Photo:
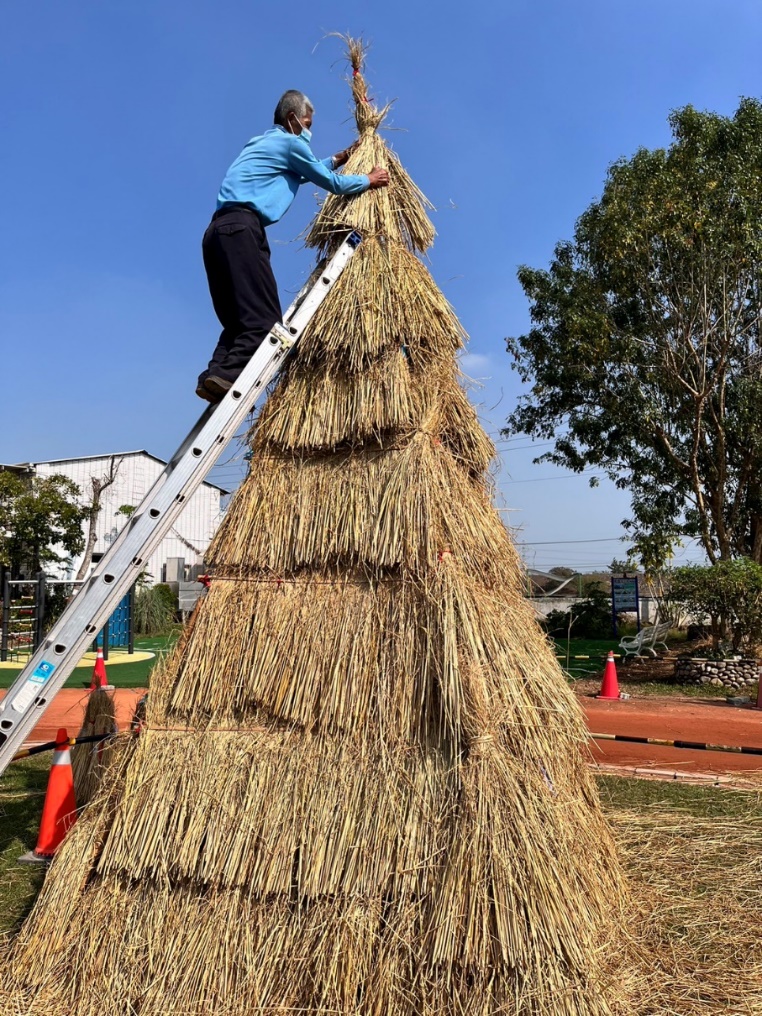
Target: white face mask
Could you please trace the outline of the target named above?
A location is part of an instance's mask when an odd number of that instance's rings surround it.
[[[308,143],[311,141],[312,133],[310,129],[305,126],[300,122],[296,116],[295,117],[296,123],[302,128],[298,135],[292,126],[291,133],[304,139]]]

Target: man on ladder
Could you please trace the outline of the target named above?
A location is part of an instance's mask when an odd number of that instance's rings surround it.
[[[367,175],[338,175],[333,171],[347,162],[351,148],[319,162],[310,146],[313,106],[303,93],[290,89],[280,98],[274,114],[274,126],[263,135],[252,138],[228,170],[218,194],[217,209],[202,241],[203,257],[214,308],[223,329],[207,368],[200,374],[195,394],[210,402],[219,403],[282,313],[272,269],[265,228],[279,220],[291,205],[301,183],[308,181],[334,194],[349,195],[388,185],[388,172],[377,166]]]
[[[83,586],[43,639],[0,702],[0,775],[31,735],[36,723],[130,587],[176,521],[177,517],[274,377],[350,261],[362,238],[352,231],[321,267],[319,274],[286,311],[282,322],[263,228],[286,211],[303,177],[319,180],[327,188],[347,186],[350,194],[389,183],[385,170],[375,169],[366,176],[337,177],[323,164],[321,171],[307,165],[317,162],[294,125],[309,130],[311,109],[299,117],[287,115],[283,134],[287,144],[301,146],[293,160],[276,148],[270,162],[287,166],[276,170],[265,166],[243,178],[242,202],[229,201],[225,192],[232,170],[222,188],[220,205],[241,205],[214,220],[233,224],[227,233],[209,242],[210,284],[215,301],[220,300],[224,309],[222,349],[239,357],[231,366],[224,356],[214,359],[203,379],[219,376],[220,384],[208,390],[212,401],[220,403],[213,413],[205,412],[188,433]],[[269,319],[261,311],[263,272],[273,295]],[[241,313],[259,305],[261,326],[258,332]],[[249,197],[260,200],[265,199],[257,212]]]

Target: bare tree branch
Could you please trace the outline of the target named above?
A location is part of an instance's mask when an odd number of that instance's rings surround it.
[[[77,581],[85,578],[91,566],[93,553],[97,538],[97,523],[101,508],[101,494],[115,482],[122,459],[116,460],[114,456],[111,456],[107,473],[100,477],[91,477],[92,495],[87,511],[88,534],[86,541],[83,559],[75,577]]]

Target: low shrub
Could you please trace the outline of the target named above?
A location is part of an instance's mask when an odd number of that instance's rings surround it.
[[[554,610],[549,613],[542,624],[548,633],[560,638],[570,632],[574,638],[606,638],[612,634],[612,623],[611,602],[609,598],[602,590],[592,589],[586,599],[575,602],[568,611]]]
[[[746,558],[720,561],[710,566],[689,565],[675,569],[671,575],[670,600],[682,605],[691,615],[694,623],[708,623],[715,653],[725,651],[724,642],[730,642],[732,650],[752,656],[762,644],[762,566]]]

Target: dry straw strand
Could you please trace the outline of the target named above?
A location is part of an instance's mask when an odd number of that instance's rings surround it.
[[[87,804],[98,790],[103,773],[110,760],[111,746],[108,740],[95,743],[74,746],[71,755],[75,795],[78,809]],[[89,695],[80,737],[113,734],[117,730],[113,697],[101,689],[97,689]]]

